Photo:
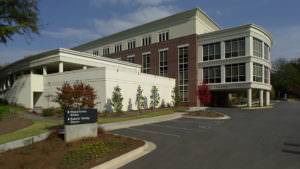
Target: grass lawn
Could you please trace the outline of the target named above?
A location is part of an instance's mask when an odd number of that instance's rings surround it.
[[[20,107],[5,106],[0,106],[0,122],[2,118],[2,115],[7,114],[11,111],[8,110],[12,109],[18,111],[22,111],[27,109]]]
[[[33,125],[30,126],[16,131],[14,132],[9,133],[0,135],[0,144],[6,143],[12,141],[13,141],[24,138],[41,134],[47,132],[51,130],[50,128],[53,127],[58,126],[61,124],[53,123],[38,121],[33,121]]]
[[[159,111],[145,114],[141,115],[134,116],[130,117],[109,117],[101,118],[101,117],[98,119],[98,123],[102,124],[107,123],[117,122],[124,121],[133,120],[137,119],[153,117],[158,116],[171,114],[177,112],[176,110],[166,110],[162,111]]]

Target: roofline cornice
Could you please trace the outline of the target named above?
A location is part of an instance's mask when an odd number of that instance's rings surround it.
[[[141,68],[141,66],[140,65],[124,61],[122,61],[105,57],[98,56],[94,56],[91,54],[83,52],[80,52],[68,49],[62,48],[58,48],[56,49],[40,53],[35,55],[31,55],[26,57],[25,58],[18,61],[12,63],[6,66],[1,70],[0,69],[0,74],[4,73],[2,72],[11,71],[8,69],[13,68],[18,65],[21,65],[28,64],[32,61],[36,60],[37,59],[41,59],[49,56],[61,54],[69,54],[86,58],[105,61],[113,63],[117,63],[117,64],[129,66],[137,68]]]
[[[273,39],[271,34],[263,28],[255,24],[245,24],[247,25],[243,25],[229,28],[220,30],[219,31],[215,31],[207,33],[201,34],[198,35],[199,38],[208,36],[220,34],[224,33],[238,30],[243,29],[247,29],[252,28],[260,31],[266,35],[270,40],[271,42],[271,46],[273,43]]]
[[[199,12],[203,17],[209,21],[211,25],[215,26],[216,28],[221,29],[221,27],[214,22],[208,15],[199,8],[195,8],[188,10],[163,18],[147,23],[128,29],[111,35],[106,36],[102,38],[97,39],[71,48],[73,50],[79,50],[83,48],[87,47],[96,43],[98,43],[112,40],[113,39],[117,39],[122,36],[135,33],[137,32],[153,26],[160,25],[163,23],[169,22],[170,23],[177,22],[179,18],[180,19],[189,18],[197,15],[197,12]]]

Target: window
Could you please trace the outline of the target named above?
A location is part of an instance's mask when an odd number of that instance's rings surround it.
[[[127,56],[127,61],[133,63],[135,62],[135,56],[133,55],[131,56]]]
[[[203,61],[211,60],[220,59],[220,43],[215,43],[211,44],[203,45]]]
[[[133,41],[129,41],[128,44],[128,49],[131,49],[136,48],[136,41],[134,39]]]
[[[122,44],[117,44],[119,45],[115,45],[115,53],[121,52],[122,50]]]
[[[240,39],[236,39],[225,41],[225,58],[228,58],[241,56],[245,56],[245,38],[238,38]]]
[[[221,81],[221,73],[220,66],[215,66],[213,67],[204,67],[203,72],[204,80],[208,83],[220,83]]]
[[[262,57],[262,41],[256,38],[253,38],[253,55],[258,57]]]
[[[109,55],[109,48],[104,48],[103,51],[103,56],[105,56]]]
[[[178,83],[179,88],[179,92],[181,96],[182,101],[184,102],[188,101],[188,47],[182,47],[178,49],[179,55],[179,85]]]
[[[253,81],[260,82],[262,82],[262,68],[263,68],[261,64],[255,63],[253,63]]]
[[[241,63],[239,64],[234,64],[226,65],[225,68],[225,74],[226,82],[234,82],[245,81],[245,63]]]
[[[94,50],[93,52],[93,56],[98,56],[99,55],[98,50]]]
[[[169,40],[169,32],[167,31],[165,32],[159,33],[159,42],[163,42]]]
[[[270,79],[269,81],[270,77],[270,69],[269,68],[265,66],[264,69],[264,83],[269,84],[270,83]]]
[[[151,44],[151,36],[146,36],[148,37],[144,37],[142,41],[143,46],[147,46]]]
[[[150,53],[146,54],[143,55],[143,61],[142,59],[143,63],[143,73],[150,73]]]
[[[264,59],[269,60],[270,50],[269,46],[265,43],[264,44]]]
[[[160,51],[159,54],[160,62],[159,60],[160,75],[161,76],[169,77],[168,76],[168,50],[163,50],[165,51]]]

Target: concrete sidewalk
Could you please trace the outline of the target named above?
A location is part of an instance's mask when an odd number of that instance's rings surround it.
[[[65,121],[61,120],[58,120],[45,117],[43,117],[35,115],[22,111],[15,111],[24,118],[32,120],[44,121],[45,122],[59,123],[63,123]]]
[[[172,114],[159,116],[149,118],[145,118],[134,120],[125,121],[121,122],[118,122],[103,124],[98,125],[104,129],[104,130],[109,131],[123,128],[127,128],[130,127],[143,125],[148,124],[161,122],[170,120],[177,119],[182,117],[184,113],[181,113],[177,112]]]

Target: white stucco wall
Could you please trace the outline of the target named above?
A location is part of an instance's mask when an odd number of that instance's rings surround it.
[[[96,100],[97,104],[96,108],[101,111],[105,109],[111,110],[111,105],[109,105],[109,101],[111,98],[114,86],[120,85],[122,95],[124,99],[123,104],[123,110],[126,111],[130,109],[136,110],[135,100],[137,87],[140,85],[144,91],[144,96],[148,97],[148,108],[150,105],[150,92],[153,85],[157,85],[161,99],[160,101],[164,100],[165,104],[171,103],[171,97],[172,91],[175,85],[175,79],[160,77],[131,71],[123,68],[117,67],[109,67],[97,68],[82,70],[71,71],[62,73],[57,73],[44,76],[44,91],[42,95],[35,106],[47,108],[48,107],[58,107],[59,105],[52,101],[55,97],[57,89],[61,87],[66,82],[73,84],[77,82],[82,82],[91,85],[95,90],[98,97]]]
[[[166,106],[168,103],[172,104],[172,99],[171,97],[173,88],[175,87],[175,79],[168,78],[157,76],[141,73],[128,73],[128,72],[111,68],[107,68],[106,71],[106,83],[107,103],[111,99],[113,90],[118,84],[121,89],[121,92],[124,99],[123,104],[123,110],[133,109],[133,110],[137,109],[135,103],[137,91],[138,86],[140,85],[143,91],[143,97],[147,97],[148,103],[147,107],[150,107],[150,98],[152,86],[156,86],[158,88],[158,92],[160,96],[160,106],[163,101]],[[111,107],[106,107],[109,109]]]
[[[20,76],[14,83],[11,88],[8,89],[1,97],[2,97],[12,104],[17,104],[24,107],[33,108],[33,92],[43,92],[43,86],[44,88],[43,81],[43,76],[39,75],[31,74],[27,74],[29,75]]]
[[[105,102],[105,68],[96,68],[94,69],[78,70],[74,71],[70,71],[62,73],[57,73],[44,76],[44,92],[38,101],[36,105],[36,106],[45,107],[43,108],[52,107],[58,107],[59,105],[53,101],[56,95],[57,89],[57,88],[61,88],[65,82],[68,82],[69,84],[73,84],[77,82],[82,82],[86,84],[88,84],[94,88],[98,96],[96,100],[99,104],[98,103],[97,108],[103,107],[103,106]]]

